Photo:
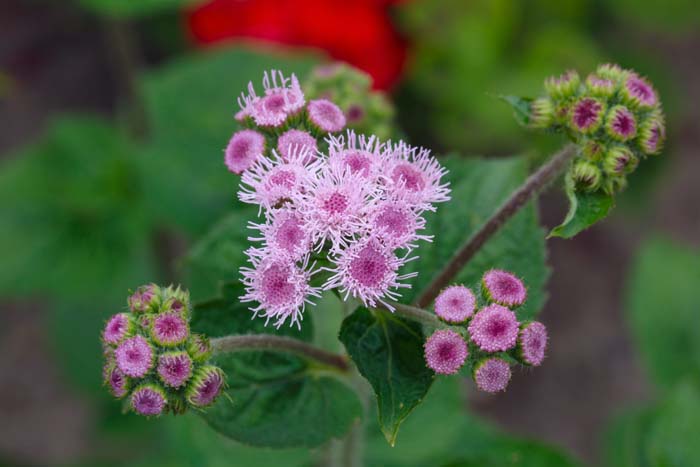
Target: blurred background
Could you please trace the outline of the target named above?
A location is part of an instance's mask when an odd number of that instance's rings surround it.
[[[147,281],[188,283],[182,257],[234,203],[236,184],[221,164],[221,151],[234,128],[235,99],[246,82],[272,66],[306,75],[312,64],[340,59],[366,71],[395,104],[397,124],[408,139],[442,153],[496,157],[525,153],[536,164],[562,142],[523,131],[493,94],[538,95],[544,77],[574,67],[585,75],[601,62],[614,61],[648,76],[660,91],[668,119],[668,144],[662,156],[643,162],[610,218],[571,241],[549,240],[549,299],[540,319],[551,329],[550,357],[537,372],[516,374],[507,392],[490,398],[468,393],[470,414],[518,438],[537,440],[585,465],[700,465],[700,301],[696,300],[700,282],[700,80],[700,4],[695,0],[569,0],[439,0],[212,0],[2,0],[0,14],[0,465],[308,465],[299,451],[270,452],[241,447],[214,434],[195,419],[146,421],[119,414],[119,407],[100,387],[99,331],[105,318],[123,307],[127,290]],[[567,211],[561,190],[550,190],[539,205],[543,225],[556,226]],[[492,465],[528,465],[509,459]]]

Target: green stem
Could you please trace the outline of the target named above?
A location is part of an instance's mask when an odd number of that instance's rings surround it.
[[[430,304],[437,296],[444,287],[448,285],[491,237],[539,192],[566,170],[576,153],[574,145],[569,144],[557,153],[526,180],[494,213],[455,253],[451,259],[433,279],[416,301],[416,305],[424,307]]]
[[[268,334],[250,334],[246,335],[234,335],[217,338],[211,340],[214,353],[256,350],[260,350],[284,352],[292,353],[315,361],[324,365],[332,367],[342,372],[348,372],[350,368],[348,361],[344,356],[329,352],[313,345],[300,340],[284,336],[279,336]]]
[[[416,307],[395,302],[389,302],[394,308],[394,313],[405,318],[419,323],[425,325],[436,328],[446,326],[435,314],[421,308]]]

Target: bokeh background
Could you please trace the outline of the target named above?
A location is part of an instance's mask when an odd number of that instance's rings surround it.
[[[272,66],[305,74],[313,63],[342,59],[368,72],[395,103],[397,123],[409,140],[440,152],[495,157],[525,153],[536,164],[562,141],[533,134],[520,129],[494,94],[537,95],[544,77],[572,67],[585,74],[601,62],[614,61],[650,77],[661,93],[668,119],[668,145],[662,156],[643,163],[609,219],[570,241],[549,239],[549,299],[540,319],[551,328],[550,357],[538,371],[517,374],[506,393],[491,397],[468,393],[470,414],[519,438],[538,440],[584,464],[700,466],[700,280],[700,55],[700,4],[695,0],[569,0],[439,0],[212,0],[3,0],[0,10],[0,426],[0,465],[297,465],[298,451],[279,454],[244,448],[219,437],[195,420],[147,422],[122,414],[100,387],[99,330],[105,317],[123,307],[126,291],[144,282],[188,282],[183,256],[233,204],[236,185],[221,163],[221,150],[233,129],[235,98],[247,81]],[[539,203],[543,225],[556,226],[566,211],[565,196],[554,188]],[[492,465],[527,465],[527,460],[506,457]]]

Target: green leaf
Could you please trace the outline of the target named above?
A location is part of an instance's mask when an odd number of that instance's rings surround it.
[[[533,100],[532,98],[527,98],[511,95],[499,95],[498,98],[511,106],[514,112],[514,116],[517,122],[521,125],[526,126],[530,123],[531,115],[531,104]]]
[[[631,410],[615,418],[605,433],[605,445],[606,465],[613,467],[650,467],[646,453],[646,449],[648,445],[649,431],[658,411],[656,407],[646,407]]]
[[[180,8],[202,2],[205,0],[140,0],[136,1],[124,0],[78,0],[82,6],[99,14],[111,17],[134,17],[150,15],[165,11],[182,9]]]
[[[339,337],[360,372],[371,384],[377,397],[380,426],[388,442],[394,446],[400,425],[425,396],[433,381],[433,373],[425,365],[423,354],[424,337],[420,326],[402,319],[387,312],[378,311],[373,314],[368,309],[361,307],[345,319],[342,324]]]
[[[437,212],[426,214],[427,225],[426,232],[435,236],[433,243],[423,243],[417,251],[419,259],[408,263],[405,272],[419,272],[410,289],[404,293],[404,301],[413,301],[452,256],[459,246],[481,226],[495,210],[527,178],[527,165],[523,159],[518,157],[494,159],[463,158],[452,156],[441,160],[449,170],[448,178],[452,189],[452,200],[438,206]],[[544,289],[549,273],[546,263],[544,233],[540,226],[534,202],[531,202],[502,227],[456,277],[453,282],[471,285],[477,284],[485,271],[491,268],[507,269],[522,277],[528,288],[528,301],[517,311],[520,317],[528,319],[534,317],[543,306],[546,298]]]
[[[191,234],[201,234],[210,224],[212,220],[220,218],[232,206],[241,205],[235,198],[240,178],[228,172],[223,162],[223,151],[233,132],[239,129],[233,117],[238,108],[236,101],[251,80],[260,91],[263,71],[273,68],[302,76],[311,67],[312,61],[301,56],[265,54],[241,49],[220,49],[212,52],[200,53],[190,57],[175,60],[165,67],[146,75],[142,81],[143,92],[150,121],[150,143],[141,160],[147,181],[146,186],[153,210],[163,222],[180,227]]]
[[[663,388],[671,387],[684,378],[690,378],[700,383],[700,316],[698,305],[698,285],[700,281],[700,250],[680,246],[669,240],[656,238],[643,245],[635,262],[627,289],[627,302],[628,314],[635,342],[653,380]]]
[[[203,416],[209,425],[224,435],[246,444],[279,448],[300,446],[315,447],[331,439],[343,436],[361,416],[362,407],[354,391],[336,377],[315,367],[314,363],[295,355],[265,351],[243,351],[216,354],[212,362],[221,367],[227,375],[227,397],[221,397],[213,407],[207,409]],[[195,332],[204,332],[213,337],[230,334],[265,333],[283,334],[308,341],[312,339],[312,327],[309,319],[301,329],[285,327],[275,330],[272,326],[265,327],[263,319],[252,319],[248,306],[237,301],[243,289],[236,283],[224,287],[220,298],[195,305],[192,327]]]
[[[615,204],[614,197],[601,191],[591,192],[576,192],[574,185],[567,176],[566,191],[569,202],[569,210],[562,224],[556,227],[550,232],[549,237],[573,238],[577,234],[604,219]]]
[[[131,145],[109,126],[98,119],[71,117],[55,121],[40,141],[4,163],[0,172],[0,255],[4,264],[0,274],[0,294],[13,296],[44,294],[65,299],[102,297],[101,307],[109,307],[111,298],[124,296],[127,290],[152,275],[153,266],[149,248],[150,221],[147,216]]]

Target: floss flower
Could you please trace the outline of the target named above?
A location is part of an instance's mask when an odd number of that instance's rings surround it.
[[[489,300],[502,305],[511,307],[520,305],[525,302],[527,295],[527,291],[522,281],[513,274],[506,271],[498,270],[490,270],[484,274],[482,281],[482,286],[486,295]]]
[[[504,391],[509,383],[511,376],[511,370],[509,364],[505,361],[499,358],[488,358],[476,364],[474,368],[473,377],[479,389],[486,392],[493,393]]]
[[[426,363],[433,371],[439,374],[455,374],[463,365],[468,355],[467,345],[462,337],[457,333],[451,330],[437,330],[427,340],[424,347]]]
[[[435,301],[435,313],[443,320],[450,323],[458,323],[466,321],[469,317],[473,315],[476,305],[476,299],[473,293],[469,288],[459,285],[449,287],[442,291]]]
[[[536,322],[522,324],[518,339],[518,353],[522,362],[528,365],[535,366],[539,366],[544,359],[548,341],[548,336],[546,328],[542,323]]]
[[[263,135],[253,130],[242,130],[234,133],[225,151],[225,163],[227,167],[232,173],[239,174],[251,166],[259,156],[261,156],[265,148],[265,139]]]
[[[224,384],[224,377],[222,371],[208,364],[211,348],[209,341],[205,336],[190,333],[188,322],[191,310],[188,293],[178,288],[151,285],[141,287],[127,300],[133,311],[116,314],[107,321],[102,337],[105,359],[103,379],[111,394],[118,399],[127,398],[129,406],[135,413],[146,416],[157,416],[165,412],[182,413],[190,406],[202,407],[214,401],[219,395]],[[206,394],[207,403],[183,403],[192,392],[202,392],[202,379],[195,376],[204,374],[203,369],[209,374],[215,371],[218,375],[218,383],[207,385]]]
[[[472,319],[468,327],[469,333],[472,339],[479,348],[487,352],[505,351],[515,346],[517,338],[519,324],[515,315],[512,311],[505,307],[497,304],[492,304],[479,311]]]

